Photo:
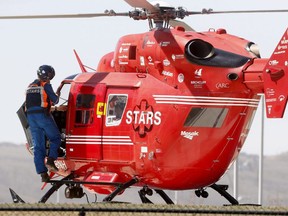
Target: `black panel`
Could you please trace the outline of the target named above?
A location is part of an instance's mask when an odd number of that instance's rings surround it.
[[[194,58],[191,56],[185,51],[185,55],[186,59],[190,62],[198,65],[209,66],[217,67],[234,68],[242,66],[247,62],[250,58],[240,55],[222,50],[218,49],[215,49],[215,52],[213,56],[207,59],[198,59]]]

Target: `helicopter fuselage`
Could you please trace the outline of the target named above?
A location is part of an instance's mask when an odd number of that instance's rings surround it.
[[[153,30],[147,33],[122,37],[117,45],[114,53],[109,53],[100,60],[97,73],[83,73],[62,82],[71,84],[66,115],[66,153],[65,158],[59,158],[57,164],[60,169],[60,174],[65,176],[73,172],[78,180],[92,182],[126,182],[135,177],[139,179],[138,185],[146,185],[152,188],[184,190],[201,188],[215,183],[225,172],[231,163],[238,155],[248,134],[260,97],[258,93],[263,92],[261,73],[267,60],[262,61],[256,68],[252,67],[254,61],[261,61],[249,48],[253,43],[237,37],[229,35],[223,29],[204,33],[186,32],[181,28]],[[100,193],[112,193],[114,186],[85,185],[87,189]],[[110,103],[113,97],[118,97],[121,114],[110,113]]]

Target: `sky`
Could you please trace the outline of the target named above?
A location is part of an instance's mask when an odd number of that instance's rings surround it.
[[[148,31],[147,21],[135,21],[127,17],[97,17],[99,18],[71,19],[11,20],[0,20],[0,71],[1,76],[0,93],[1,100],[0,111],[1,127],[0,142],[9,142],[17,144],[22,144],[26,142],[25,137],[18,118],[16,112],[24,101],[26,86],[36,78],[36,71],[41,64],[50,64],[56,69],[56,76],[52,81],[52,86],[56,90],[61,81],[67,76],[81,72],[73,52],[73,48],[77,51],[85,65],[96,68],[99,60],[104,54],[113,51],[119,38],[124,35]],[[287,13],[271,13],[267,14],[245,14],[197,15],[188,17],[184,20],[197,31],[205,31],[212,29],[225,28],[229,34],[237,35],[254,42],[260,46],[260,51],[263,58],[269,58],[288,25]],[[24,15],[86,13],[101,13],[108,9],[112,9],[117,12],[127,12],[133,9],[123,0],[109,0],[105,1],[89,0],[0,0],[0,15]],[[288,0],[239,0],[235,1],[227,0],[166,0],[166,2],[176,7],[181,6],[192,11],[200,11],[204,8],[211,8],[215,11],[229,10],[288,9]],[[279,154],[288,151],[288,142],[286,134],[288,134],[288,109],[282,119],[264,119],[264,155],[271,155]],[[250,131],[242,152],[253,154],[258,154],[261,143],[261,131],[262,108],[260,104]]]

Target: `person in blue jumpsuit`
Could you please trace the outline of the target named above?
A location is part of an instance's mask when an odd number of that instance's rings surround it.
[[[28,87],[26,91],[26,110],[28,123],[30,127],[31,134],[34,147],[34,162],[36,169],[37,174],[41,174],[42,182],[46,182],[50,180],[50,178],[47,172],[57,172],[58,168],[56,167],[54,162],[58,156],[58,149],[61,143],[61,137],[60,132],[55,122],[53,117],[50,112],[51,106],[53,104],[57,104],[59,100],[59,92],[55,93],[50,83],[50,79],[51,81],[55,75],[55,71],[53,67],[49,65],[41,65],[37,71],[38,79],[34,80]],[[50,141],[49,154],[45,165],[46,149],[46,139]]]

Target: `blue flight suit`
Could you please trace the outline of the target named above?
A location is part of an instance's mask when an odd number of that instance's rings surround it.
[[[61,135],[59,130],[50,111],[51,101],[56,105],[59,101],[59,97],[55,94],[51,85],[49,82],[44,82],[37,79],[32,83],[31,83],[26,92],[26,97],[27,119],[29,124],[32,137],[32,141],[34,146],[34,163],[36,168],[36,172],[39,174],[47,172],[48,170],[45,165],[44,161],[46,156],[46,144],[45,135],[50,142],[49,155],[47,156],[56,160],[58,156],[58,150],[60,146],[61,142]]]

